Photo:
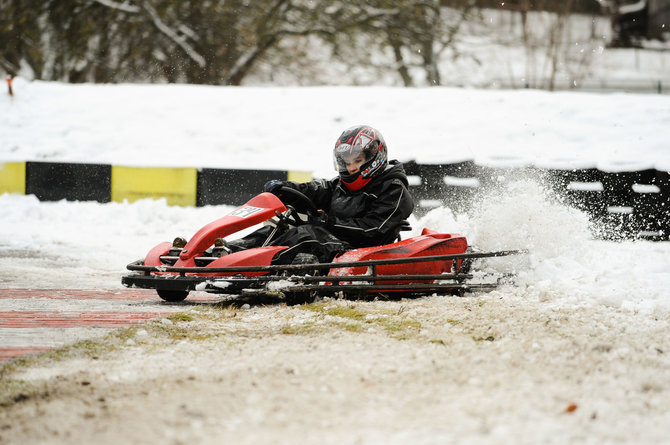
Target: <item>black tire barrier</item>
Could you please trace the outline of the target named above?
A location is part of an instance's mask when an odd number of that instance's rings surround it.
[[[264,183],[273,179],[288,180],[288,172],[284,171],[262,170],[220,169],[205,168],[198,171],[197,188],[197,206],[224,204],[239,205],[244,203],[263,190]]]
[[[410,189],[418,205],[414,212],[422,216],[435,206],[446,206],[456,213],[466,212],[479,197],[487,194],[496,185],[498,177],[515,178],[529,177],[538,180],[563,202],[588,214],[593,224],[594,236],[607,239],[629,239],[670,240],[670,171],[648,169],[637,171],[625,171],[609,172],[591,168],[565,170],[534,167],[492,167],[477,165],[473,160],[449,164],[431,165],[419,164],[410,161],[405,164],[411,182]]]
[[[276,170],[200,169],[190,168],[142,167],[115,166],[102,164],[35,162],[0,163],[0,193],[32,194],[42,201],[95,201],[103,203],[112,202],[134,201],[147,198],[166,198],[168,205],[197,206],[226,204],[231,205],[241,205],[262,191],[264,183],[272,179],[304,181],[311,179],[311,174],[304,172]]]
[[[53,163],[48,162],[25,162],[25,193],[34,195],[41,201],[56,201],[60,200],[109,202],[111,197],[111,165],[93,164]]]

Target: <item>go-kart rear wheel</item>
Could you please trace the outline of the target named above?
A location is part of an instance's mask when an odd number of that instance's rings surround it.
[[[160,289],[162,290],[157,290],[159,297],[165,301],[170,302],[179,302],[184,300],[188,295],[190,291],[170,290]]]

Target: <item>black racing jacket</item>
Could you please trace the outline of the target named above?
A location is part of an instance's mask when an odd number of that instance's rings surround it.
[[[408,190],[408,180],[401,162],[392,160],[384,172],[374,178],[360,190],[352,192],[343,185],[339,177],[329,180],[317,180],[305,183],[286,182],[286,185],[302,192],[314,202],[318,208],[323,209],[328,215],[326,227],[333,235],[355,248],[380,245],[393,242],[397,236],[402,223],[409,217],[414,207],[414,202]]]

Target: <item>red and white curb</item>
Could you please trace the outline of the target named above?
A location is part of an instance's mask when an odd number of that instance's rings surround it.
[[[101,337],[113,330],[163,317],[175,312],[183,312],[194,304],[213,303],[221,299],[205,293],[194,293],[185,303],[171,304],[163,302],[154,291],[137,289],[105,290],[59,289],[0,289],[0,362],[70,344],[83,340]]]

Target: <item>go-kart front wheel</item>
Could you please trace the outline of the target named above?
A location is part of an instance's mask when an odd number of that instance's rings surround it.
[[[170,290],[160,289],[162,290],[157,290],[159,297],[165,301],[170,302],[179,302],[184,300],[188,295],[190,291]]]

